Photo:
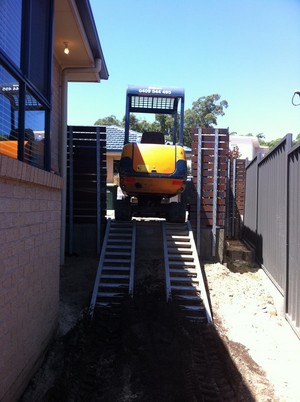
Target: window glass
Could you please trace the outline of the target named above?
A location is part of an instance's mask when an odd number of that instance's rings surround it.
[[[21,42],[21,30],[22,8],[22,0],[0,0],[0,14],[1,18],[0,29],[0,47],[19,68],[20,66]]]
[[[51,98],[50,85],[52,65],[52,48],[53,0],[0,0],[0,14],[1,18],[0,31],[0,153],[7,155],[41,168],[50,169],[50,141],[49,137],[50,125],[50,102]],[[47,152],[44,152],[45,132],[47,133],[46,138]],[[24,10],[27,16],[23,19]],[[44,153],[47,157],[45,163]],[[26,10],[22,9],[22,3]]]
[[[24,151],[24,160],[32,165],[42,168],[44,165],[44,148],[45,126],[45,109],[38,101],[30,92],[26,92],[25,101],[25,135],[24,142],[25,146]]]
[[[113,160],[113,172],[114,174],[118,174],[119,170],[119,168],[120,160]]]
[[[49,0],[32,0],[33,4],[32,9],[31,39],[29,77],[30,79],[48,100],[49,97],[48,88],[49,64],[49,57],[48,59],[49,45],[50,20],[49,16],[50,2]]]
[[[11,75],[0,65],[0,153],[5,154],[11,157],[17,158],[17,150],[18,148],[16,140],[18,136],[18,122],[19,100],[19,85],[16,79]]]

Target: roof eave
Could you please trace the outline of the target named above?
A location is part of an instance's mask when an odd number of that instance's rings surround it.
[[[109,74],[100,42],[93,15],[90,4],[89,0],[75,0],[78,10],[81,16],[82,21],[90,46],[94,59],[101,59],[102,64],[100,73],[98,78],[106,80],[109,78]]]

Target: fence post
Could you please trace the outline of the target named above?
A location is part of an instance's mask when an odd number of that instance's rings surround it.
[[[258,245],[259,241],[258,236],[258,213],[259,195],[259,164],[262,159],[262,157],[261,153],[258,153],[257,157],[257,161],[256,168],[257,169],[256,174],[256,213],[255,232],[255,251],[256,259],[258,256]]]
[[[230,175],[231,169],[231,159],[232,158],[228,157],[227,162],[227,174],[226,193],[226,227],[226,236],[229,237],[230,237],[230,233],[229,229],[230,223],[230,213],[229,209],[230,205],[230,183],[231,173]]]
[[[232,218],[231,233],[231,237],[234,238],[235,238],[235,232],[236,212],[236,168],[237,170],[236,158],[233,158],[232,171]]]
[[[96,129],[96,166],[97,188],[97,253],[99,254],[101,249],[100,245],[101,237],[101,168],[100,163],[101,165],[100,156],[100,129],[99,125]]]
[[[284,312],[287,316],[289,309],[289,302],[288,304],[289,298],[289,240],[290,242],[289,235],[289,223],[290,225],[289,216],[289,179],[290,175],[289,160],[289,152],[292,147],[292,134],[286,134],[286,271],[284,295]]]
[[[73,181],[74,177],[73,158],[73,127],[69,125],[69,254],[72,255],[73,253],[73,218],[74,210],[73,212],[74,206],[73,201],[74,194],[74,190]]]
[[[212,256],[215,257],[216,253],[216,237],[217,215],[217,202],[218,180],[218,158],[219,136],[219,130],[215,128],[215,133],[214,154],[214,162],[213,183],[213,215],[212,236]]]
[[[201,169],[202,161],[202,129],[198,127],[198,133],[197,154],[197,204],[196,208],[197,218],[196,223],[197,237],[196,235],[197,243],[197,251],[200,256],[200,250],[201,245],[200,240],[200,230],[201,219],[200,221],[201,215],[200,217],[201,211],[201,189],[202,179],[201,175],[202,175]]]

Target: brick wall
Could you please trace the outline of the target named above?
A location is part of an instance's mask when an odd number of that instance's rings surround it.
[[[29,380],[36,363],[44,350],[57,325],[59,301],[59,270],[61,195],[62,180],[59,176],[41,170],[4,155],[0,155],[0,259],[1,263],[0,280],[0,400],[12,402],[18,398],[22,390]]]

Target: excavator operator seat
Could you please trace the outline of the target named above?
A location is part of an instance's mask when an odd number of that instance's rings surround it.
[[[165,144],[164,134],[160,132],[154,132],[146,131],[148,132],[144,132],[141,139],[141,143],[154,144]]]

